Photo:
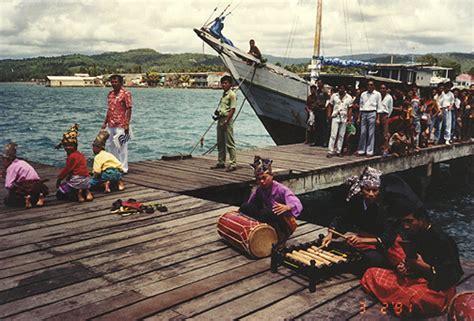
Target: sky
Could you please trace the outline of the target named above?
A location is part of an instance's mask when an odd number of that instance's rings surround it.
[[[51,56],[79,53],[84,54],[95,54],[111,51],[124,51],[140,48],[150,48],[163,53],[182,53],[186,52],[216,54],[209,48],[204,47],[201,40],[194,34],[193,29],[201,27],[211,15],[218,15],[230,4],[223,32],[236,46],[246,50],[248,46],[248,40],[252,38],[263,53],[283,57],[311,57],[313,52],[316,6],[315,0],[136,0],[0,0],[0,59]],[[433,52],[474,52],[474,0],[323,0],[323,11],[321,55],[326,56],[337,56],[364,53],[422,54]]]

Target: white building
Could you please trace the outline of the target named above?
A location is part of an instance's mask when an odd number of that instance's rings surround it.
[[[87,74],[76,74],[73,76],[47,76],[45,85],[48,87],[93,87],[102,86],[102,80],[98,77],[92,77]]]

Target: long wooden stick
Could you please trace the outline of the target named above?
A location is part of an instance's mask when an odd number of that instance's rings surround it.
[[[350,239],[349,238],[343,234],[333,229],[328,228],[328,231],[333,233],[334,234],[335,234],[345,239],[346,240]]]

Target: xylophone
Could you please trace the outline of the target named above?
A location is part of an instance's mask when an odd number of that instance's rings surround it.
[[[341,242],[333,242],[327,247],[323,249],[321,245],[324,235],[320,234],[318,240],[301,244],[294,246],[285,247],[280,249],[274,247],[272,250],[271,263],[271,272],[276,273],[279,265],[287,267],[295,271],[299,274],[305,276],[309,279],[309,288],[310,292],[316,292],[316,283],[320,280],[335,275],[351,271],[356,264],[361,260],[362,256],[346,244]]]

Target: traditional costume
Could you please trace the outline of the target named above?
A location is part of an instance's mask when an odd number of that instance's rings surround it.
[[[112,154],[105,151],[105,145],[109,135],[107,131],[103,130],[102,132],[101,130],[92,145],[101,149],[101,151],[95,155],[94,160],[93,168],[94,176],[90,182],[91,189],[98,186],[108,181],[111,183],[117,183],[122,180],[123,171],[123,167],[119,160]]]
[[[43,183],[47,180],[41,180],[39,175],[31,165],[25,161],[16,158],[16,149],[17,145],[14,143],[10,143],[5,146],[2,158],[10,163],[6,169],[5,182],[5,188],[7,189],[8,193],[4,200],[4,204],[8,206],[25,206],[25,197],[30,196],[31,198],[31,204],[35,205],[39,199],[40,195],[47,196],[49,192],[48,187]]]
[[[408,270],[408,274],[390,269],[378,268],[369,268],[361,279],[361,284],[365,290],[375,295],[380,301],[392,308],[394,313],[399,316],[426,316],[437,315],[445,312],[455,293],[455,286],[463,273],[459,260],[458,249],[453,239],[436,226],[429,224],[424,231],[402,237],[398,236],[394,244],[388,251],[388,257],[393,268],[408,259],[415,260],[418,256],[431,267],[428,272],[422,272],[418,269]],[[392,211],[409,214],[420,210],[424,211],[416,197],[399,199],[392,207]]]
[[[76,150],[69,154],[68,154],[65,167],[61,171],[58,176],[59,181],[66,179],[66,181],[58,186],[57,199],[70,199],[69,194],[82,190],[89,190],[90,179],[86,159],[83,154]],[[63,134],[63,139],[56,147],[57,149],[65,145],[75,145],[77,148],[77,137],[79,126],[80,125],[76,124]]]
[[[370,167],[366,167],[361,176],[352,176],[346,180],[346,185],[350,186],[348,194],[346,199],[347,205],[341,215],[335,217],[331,223],[330,228],[343,233],[350,231],[361,237],[367,237],[376,238],[378,242],[374,245],[361,243],[354,246],[358,250],[362,251],[365,259],[365,267],[372,266],[386,266],[386,260],[383,252],[392,245],[396,235],[395,222],[389,215],[387,211],[386,205],[381,194],[372,204],[367,204],[362,195],[362,188],[381,188],[382,183],[381,178],[382,172]]]
[[[273,181],[271,188],[265,189],[259,186],[253,191],[247,202],[240,207],[241,212],[260,221],[268,224],[275,228],[280,243],[284,242],[294,231],[297,225],[295,218],[299,216],[303,208],[301,202],[289,188],[278,182]],[[255,176],[267,173],[272,174],[272,159],[263,159],[256,156],[253,164],[250,164],[254,169]],[[280,215],[273,214],[272,208],[275,203],[285,204],[291,208],[291,210]]]

